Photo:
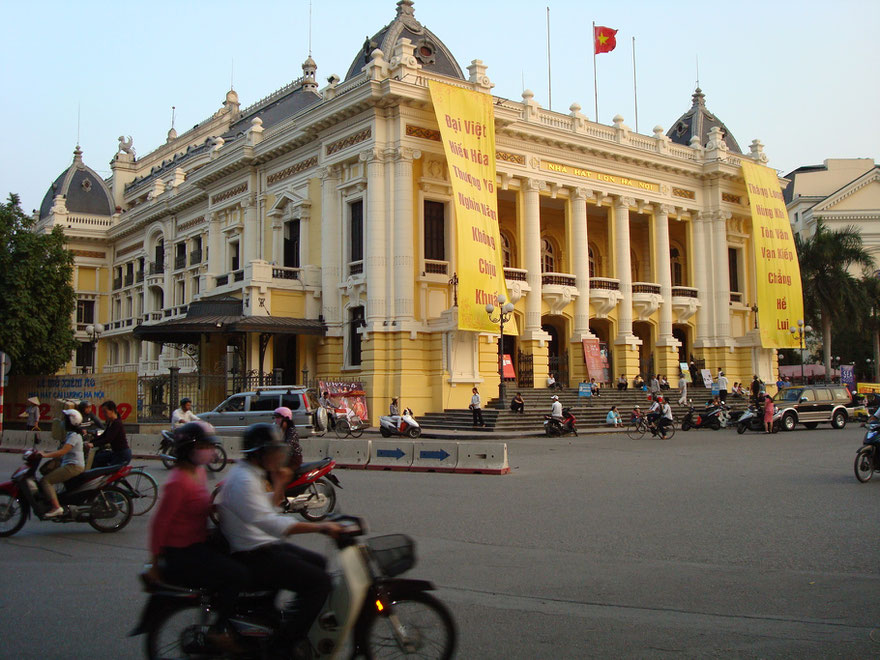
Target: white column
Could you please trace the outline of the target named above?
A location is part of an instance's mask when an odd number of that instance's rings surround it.
[[[697,313],[697,321],[695,346],[705,346],[710,335],[713,312],[713,302],[709,295],[709,281],[707,267],[707,255],[708,243],[706,239],[706,220],[703,214],[696,211],[692,216],[692,230],[693,242],[691,254],[694,271],[694,282],[698,292],[698,299],[700,303],[700,309]]]
[[[240,261],[239,266],[242,270],[252,261],[257,259],[257,251],[259,227],[257,212],[256,195],[252,193],[248,196],[243,209],[243,228],[240,249]]]
[[[284,222],[283,218],[280,214],[276,214],[271,218],[272,242],[270,253],[271,261],[280,266],[284,265],[283,249],[284,241],[284,236],[283,232],[284,226]]]
[[[633,335],[632,328],[633,320],[632,275],[631,271],[629,207],[635,205],[635,199],[624,197],[618,197],[614,202],[613,208],[615,232],[615,261],[622,299],[618,307],[618,330],[617,343],[626,343]]]
[[[338,165],[323,168],[322,178],[321,257],[322,293],[322,311],[325,321],[328,325],[341,323],[339,298],[340,270],[340,257],[339,248],[342,243],[342,226],[339,205],[339,194],[337,188],[340,175]]]
[[[589,328],[589,310],[590,289],[589,266],[588,225],[586,202],[591,192],[583,188],[574,188],[571,194],[571,234],[572,238],[571,261],[578,291],[578,295],[574,302],[574,326],[572,340],[577,341],[592,337]]]
[[[526,298],[525,337],[530,339],[535,334],[541,334],[541,313],[542,291],[540,222],[540,205],[539,192],[544,186],[543,182],[535,179],[526,179],[523,181],[525,214],[524,221],[524,252],[527,283],[531,289]]]
[[[714,259],[715,285],[715,335],[720,345],[726,345],[730,334],[730,289],[729,266],[727,235],[727,220],[732,214],[721,211],[714,211],[712,226],[713,226],[712,237]]]
[[[657,266],[657,273],[663,301],[660,310],[660,320],[658,345],[671,345],[673,341],[672,330],[672,281],[670,255],[668,216],[673,207],[666,205],[655,205],[654,215],[655,259]]]
[[[385,203],[385,187],[384,166],[380,152],[376,150],[368,150],[360,153],[360,160],[366,164],[367,172],[367,200],[364,217],[365,244],[364,249],[364,272],[367,284],[367,300],[366,319],[368,323],[387,319],[386,296],[386,275],[385,271],[387,259]]]
[[[394,256],[393,275],[395,283],[394,317],[400,321],[412,321],[414,314],[414,283],[415,277],[414,266],[415,256],[414,239],[413,189],[413,160],[421,157],[421,152],[402,147],[396,151],[394,165]]]

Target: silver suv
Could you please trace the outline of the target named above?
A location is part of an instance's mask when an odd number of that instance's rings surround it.
[[[213,425],[217,430],[219,435],[238,435],[251,425],[257,423],[273,423],[273,411],[280,406],[286,406],[293,412],[294,422],[300,435],[308,435],[312,433],[313,419],[313,408],[308,390],[304,386],[269,386],[252,391],[233,394],[211,412],[199,414],[199,418]]]
[[[839,429],[844,428],[849,418],[853,416],[855,405],[847,388],[839,385],[808,385],[783,388],[774,398],[774,402],[782,414],[781,421],[782,428],[787,431],[794,430],[798,422],[809,428],[816,428],[819,423],[831,423],[832,428]]]

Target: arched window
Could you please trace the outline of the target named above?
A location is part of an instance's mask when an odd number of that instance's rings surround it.
[[[501,232],[500,235],[503,263],[503,267],[508,268],[513,267],[513,263],[511,243],[510,239],[506,232]]]
[[[672,246],[670,249],[670,262],[672,282],[672,286],[685,286],[684,273],[684,267],[681,249],[677,246]]]
[[[550,240],[545,238],[546,239],[542,239],[542,272],[556,272],[556,252],[554,246]]]

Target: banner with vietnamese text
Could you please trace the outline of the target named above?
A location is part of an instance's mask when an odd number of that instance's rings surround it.
[[[507,295],[503,267],[495,186],[496,168],[494,117],[491,95],[429,80],[430,92],[444,147],[453,192],[457,234],[458,329],[481,332],[497,332],[498,324],[491,321],[485,309],[487,303],[497,306],[497,294]],[[518,334],[513,318],[504,326],[507,334]]]
[[[743,159],[742,164],[750,204],[752,221],[752,240],[756,265],[758,321],[762,347],[767,348],[791,348],[799,345],[799,340],[790,332],[789,327],[796,327],[797,320],[803,319],[803,304],[801,280],[795,245],[786,207],[775,170]]]
[[[111,374],[99,373],[93,374],[55,375],[49,376],[12,376],[6,392],[6,402],[4,406],[4,422],[22,421],[18,418],[26,410],[28,397],[37,397],[40,402],[40,422],[52,420],[52,403],[59,400],[80,402],[85,401],[94,405],[96,414],[103,420],[103,410],[99,409],[100,404],[109,399],[116,403],[119,416],[126,424],[137,423],[137,373],[123,373]]]

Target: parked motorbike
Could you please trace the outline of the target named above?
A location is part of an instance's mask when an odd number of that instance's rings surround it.
[[[868,419],[865,425],[866,431],[863,441],[863,445],[857,452],[854,467],[855,475],[858,480],[863,483],[868,482],[876,471],[880,471],[880,420],[873,416]]]
[[[703,413],[695,415],[695,408],[691,405],[682,420],[681,425],[681,431],[687,431],[691,429],[710,428],[713,430],[720,430],[726,423],[726,412],[723,406],[717,406],[707,407]]]
[[[333,519],[346,529],[335,542],[339,572],[333,576],[331,593],[309,632],[308,637],[312,659],[363,656],[370,658],[384,656],[388,653],[442,659],[452,658],[456,645],[456,628],[450,612],[445,605],[430,593],[436,587],[428,581],[397,578],[415,564],[415,544],[408,536],[398,534],[364,539],[366,525],[362,519],[351,516],[338,516]],[[208,634],[217,619],[215,596],[207,590],[187,588],[149,581],[144,573],[141,577],[149,597],[137,626],[129,636],[145,634],[146,656],[151,659],[162,657],[268,657],[270,652],[289,655],[289,649],[281,648],[280,630],[281,616],[274,606],[275,590],[241,594],[236,602],[236,610],[229,623],[238,652],[214,647]]]
[[[158,454],[162,462],[166,469],[170,469],[174,467],[177,459],[174,452],[174,440],[172,431],[162,431]],[[215,446],[215,455],[211,462],[205,466],[212,472],[218,472],[223,470],[227,463],[227,455],[225,449],[220,445]]]
[[[545,434],[550,437],[557,437],[569,434],[577,435],[576,419],[570,408],[563,408],[562,413],[562,419],[555,418],[548,415],[544,415],[544,426]]]
[[[414,417],[411,409],[405,408],[402,415],[379,416],[379,431],[383,437],[404,436],[413,439],[418,438],[421,434],[421,429],[419,424]]]
[[[110,466],[87,471],[59,485],[58,499],[65,512],[60,516],[49,518],[43,516],[52,508],[38,484],[36,474],[43,457],[36,450],[28,450],[23,455],[24,464],[13,473],[10,481],[0,484],[0,537],[10,536],[19,531],[32,514],[41,520],[49,520],[60,523],[86,522],[99,532],[116,532],[126,526],[132,517],[132,505],[129,495],[116,484],[131,472],[131,466]]]
[[[307,521],[322,521],[336,509],[336,495],[334,487],[342,488],[338,478],[331,472],[336,465],[334,460],[328,457],[316,462],[304,463],[297,469],[291,481],[285,488],[285,498],[281,503],[282,514],[299,514]],[[212,502],[219,503],[222,499],[222,488],[225,482],[220,482],[212,493]],[[215,507],[211,514],[211,519],[217,524],[219,520]]]
[[[759,432],[765,432],[764,413],[762,408],[758,408],[751,404],[749,408],[730,421],[729,425],[736,426],[737,434],[742,434],[749,430]],[[774,406],[774,413],[772,429],[774,433],[779,431],[782,415],[778,408]]]

